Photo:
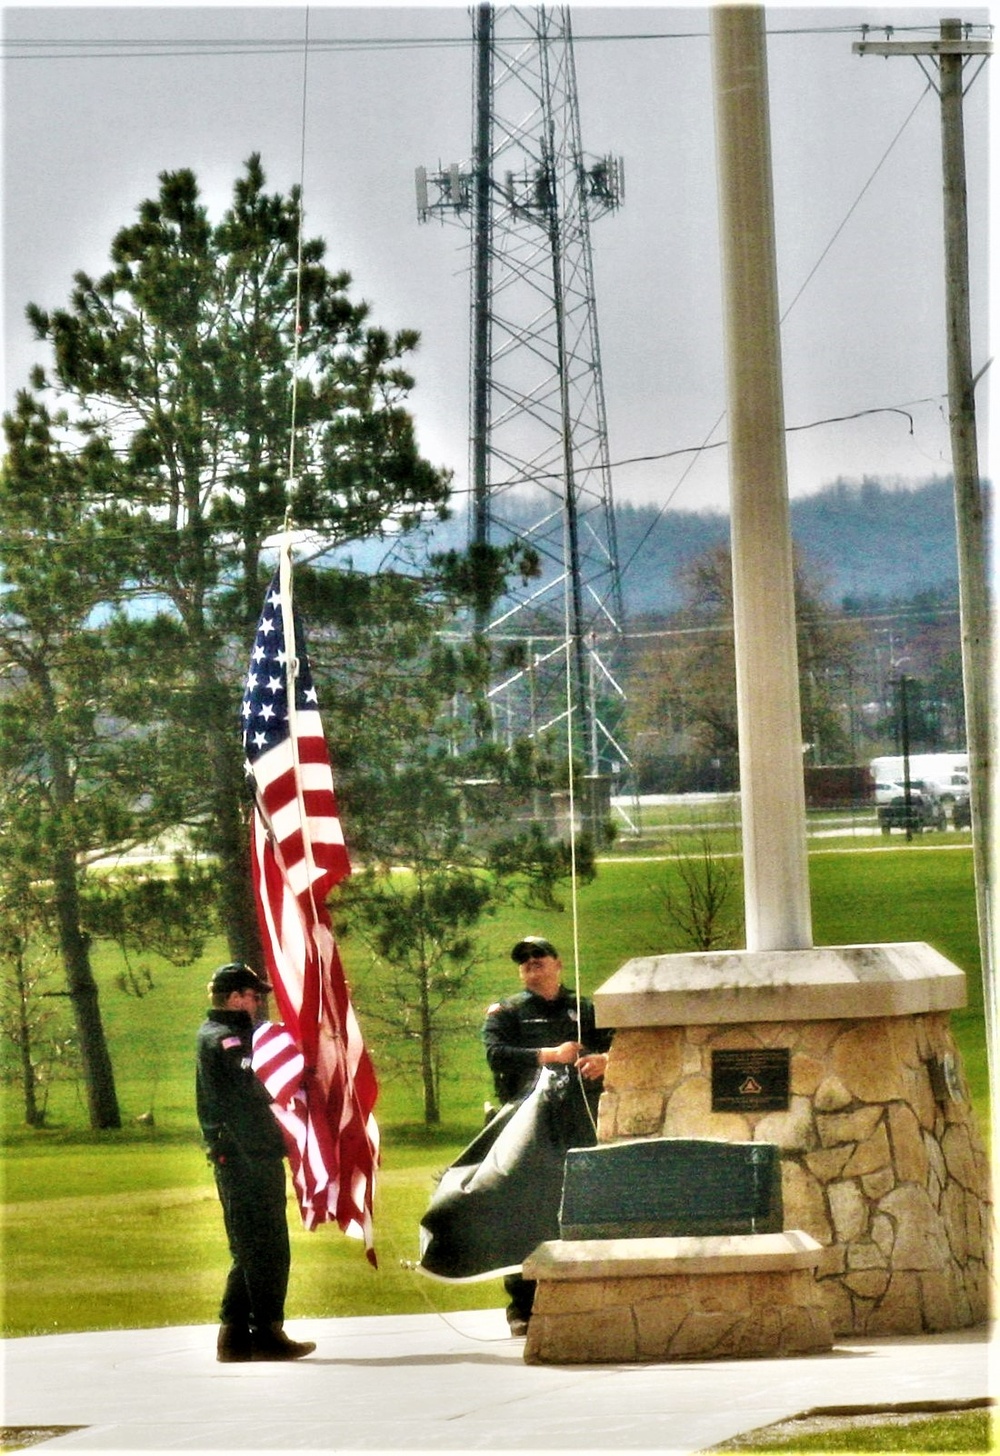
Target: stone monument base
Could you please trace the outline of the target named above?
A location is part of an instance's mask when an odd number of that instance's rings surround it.
[[[830,1319],[814,1273],[822,1252],[819,1244],[807,1234],[794,1230],[769,1234],[550,1241],[539,1246],[524,1264],[524,1276],[538,1281],[524,1354],[526,1363],[592,1363],[787,1356],[829,1351],[833,1342]]]
[[[781,1149],[784,1224],[807,1233],[823,1246],[817,1274],[835,1334],[906,1335],[961,1328],[987,1320],[991,1313],[993,1216],[988,1163],[948,1015],[966,1001],[965,972],[923,942],[787,950],[689,953],[629,960],[594,996],[598,1024],[616,1029],[600,1106],[598,1137],[602,1144],[658,1137],[773,1143]]]

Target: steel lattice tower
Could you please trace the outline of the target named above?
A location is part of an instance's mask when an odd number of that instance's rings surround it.
[[[618,730],[625,700],[616,678],[623,619],[590,235],[590,221],[618,208],[623,200],[623,165],[618,157],[584,158],[569,10],[480,7],[474,11],[474,144],[471,164],[416,171],[419,218],[456,217],[471,226],[470,540],[497,546],[516,541],[537,560],[537,574],[512,589],[494,618],[475,626],[498,646],[497,658],[514,663],[491,688],[495,733],[543,733],[565,718],[572,701],[576,748],[593,774],[619,771],[627,761]]]

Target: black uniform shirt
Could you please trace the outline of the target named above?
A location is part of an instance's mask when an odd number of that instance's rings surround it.
[[[199,1123],[212,1158],[251,1157],[280,1158],[285,1155],[284,1137],[271,1109],[271,1098],[251,1066],[253,1023],[247,1011],[212,1008],[199,1030],[197,1041],[196,1102]]]
[[[520,1097],[530,1090],[538,1071],[537,1052],[541,1047],[558,1045],[567,1041],[580,1042],[586,1052],[607,1052],[611,1046],[612,1030],[596,1028],[593,1007],[588,1000],[581,998],[579,1023],[575,995],[562,985],[556,997],[550,1001],[526,989],[489,1009],[482,1033],[488,1063],[493,1074],[497,1095],[505,1102]]]

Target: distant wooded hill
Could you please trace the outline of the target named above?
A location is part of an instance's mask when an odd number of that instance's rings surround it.
[[[838,480],[816,494],[791,500],[792,533],[812,573],[819,577],[824,599],[838,606],[846,597],[868,599],[908,598],[920,591],[944,587],[957,580],[957,565],[953,485],[949,477],[906,488],[868,479],[859,484]],[[623,505],[616,508],[619,555],[627,612],[632,616],[668,611],[679,605],[679,575],[684,564],[729,537],[729,514],[667,510],[660,515],[655,507]]]
[[[912,598],[918,592],[940,590],[958,581],[953,486],[950,476],[907,486],[868,478],[861,483],[838,480],[817,493],[791,501],[792,533],[827,603],[839,607],[847,597],[870,603]],[[715,511],[689,511],[623,504],[616,507],[617,540],[627,615],[632,618],[672,611],[680,605],[682,566],[729,537],[729,514]],[[464,545],[468,533],[462,513],[433,531],[433,546],[440,550]],[[373,543],[349,554],[360,570],[374,570],[386,554],[386,546]],[[526,504],[520,519],[528,527],[537,517]]]

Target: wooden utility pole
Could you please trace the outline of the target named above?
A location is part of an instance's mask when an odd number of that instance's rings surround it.
[[[946,320],[949,408],[956,513],[964,689],[978,923],[991,1071],[996,1079],[1000,1037],[995,1012],[996,918],[1000,911],[996,902],[994,773],[992,737],[996,720],[992,702],[994,687],[994,627],[989,584],[986,511],[987,502],[979,472],[975,400],[977,377],[973,371],[971,345],[967,205],[963,113],[963,67],[967,57],[992,55],[992,41],[974,38],[959,19],[942,19],[939,40],[861,41],[852,46],[857,55],[908,56],[937,59],[941,114],[946,282]]]
[[[722,250],[729,428],[734,613],[747,945],[749,951],[806,949],[812,946],[791,536],[788,501],[764,17],[762,5],[716,5],[711,15]]]

